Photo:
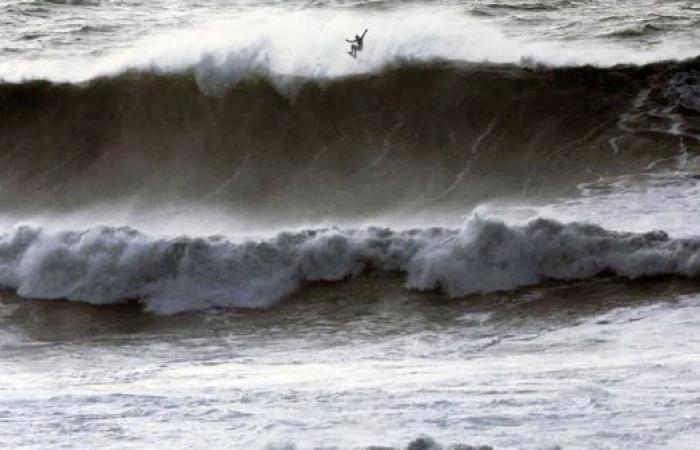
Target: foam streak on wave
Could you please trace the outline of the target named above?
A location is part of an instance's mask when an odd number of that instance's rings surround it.
[[[269,240],[234,243],[219,237],[154,239],[128,228],[96,228],[78,232],[48,233],[37,227],[22,226],[0,238],[0,284],[17,290],[19,295],[31,298],[61,298],[98,304],[119,302],[125,299],[140,299],[147,310],[164,314],[211,307],[267,307],[311,281],[334,281],[357,276],[368,270],[405,272],[407,288],[422,290],[438,289],[453,297],[511,289],[536,284],[546,280],[573,280],[589,278],[605,272],[631,278],[668,274],[693,277],[700,274],[700,239],[673,240],[661,231],[642,234],[612,232],[596,226],[539,219],[521,227],[510,227],[502,223],[474,217],[462,229],[432,228],[398,232],[383,228],[310,230],[282,233]]]

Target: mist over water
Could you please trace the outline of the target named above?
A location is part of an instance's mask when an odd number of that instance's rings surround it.
[[[687,1],[260,1],[0,0],[0,374],[0,442],[11,448],[50,448],[417,449],[694,448],[700,434],[697,373],[700,254],[700,159],[699,7]],[[364,50],[353,60],[345,40],[368,29]]]

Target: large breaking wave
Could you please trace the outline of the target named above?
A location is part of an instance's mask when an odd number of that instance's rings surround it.
[[[677,162],[681,156],[694,153],[698,146],[698,78],[700,62],[692,60],[638,67],[535,69],[504,65],[457,66],[446,63],[395,66],[377,74],[343,78],[325,84],[302,79],[295,97],[282,96],[265,78],[251,79],[209,95],[200,89],[201,74],[160,75],[138,72],[79,85],[36,82],[0,85],[0,189],[2,210],[50,211],[82,208],[97,203],[125,202],[147,210],[176,203],[216,205],[241,214],[246,211],[315,221],[320,217],[353,217],[409,207],[421,210],[435,205],[464,211],[470,205],[495,197],[557,195],[597,176],[639,172],[660,161]]]
[[[80,232],[48,233],[37,227],[23,226],[0,237],[0,284],[30,298],[64,299],[102,304],[138,298],[148,311],[168,313],[214,307],[256,308],[269,306],[312,281],[332,282],[358,276],[368,271],[405,273],[407,288],[422,290],[440,290],[452,297],[507,290],[534,285],[547,280],[582,280],[606,273],[629,278],[663,275],[695,277],[700,274],[700,239],[670,239],[663,231],[643,234],[612,232],[596,226],[576,223],[566,224],[540,218],[522,227],[510,227],[502,223],[474,217],[461,229],[433,228],[397,232],[384,228],[350,229],[333,228],[281,233],[272,239],[235,243],[220,237],[155,239],[128,228],[95,228]]]

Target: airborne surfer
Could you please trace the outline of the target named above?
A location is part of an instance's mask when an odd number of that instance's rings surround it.
[[[345,40],[352,45],[350,51],[347,52],[349,55],[355,58],[357,57],[357,53],[363,49],[363,42],[364,38],[367,33],[367,29],[366,28],[361,36],[356,35],[354,40]]]

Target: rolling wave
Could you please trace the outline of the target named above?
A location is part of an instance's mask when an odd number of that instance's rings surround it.
[[[27,298],[65,299],[105,305],[130,299],[139,299],[148,311],[164,314],[215,307],[261,308],[271,305],[310,282],[332,282],[358,276],[368,271],[405,273],[407,289],[439,290],[451,297],[508,290],[535,285],[548,280],[582,280],[606,273],[629,278],[669,275],[696,277],[700,274],[700,239],[670,239],[663,231],[642,234],[611,232],[597,226],[577,223],[563,224],[541,218],[521,227],[510,227],[500,222],[473,217],[461,229],[431,228],[397,232],[386,228],[346,229],[316,229],[282,233],[271,239],[236,243],[220,237],[155,239],[128,228],[99,227],[78,232],[49,233],[37,227],[23,226],[0,237],[0,284]]]

